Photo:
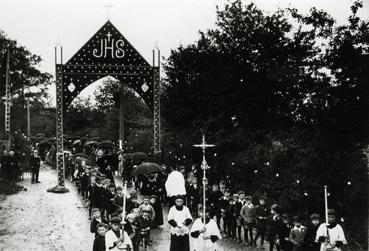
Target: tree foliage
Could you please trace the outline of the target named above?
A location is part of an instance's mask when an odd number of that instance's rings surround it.
[[[231,176],[233,189],[245,188],[251,194],[264,194],[281,203],[287,210],[304,212],[322,211],[322,189],[326,184],[331,194],[330,205],[337,208],[343,216],[351,216],[350,223],[356,221],[352,216],[366,218],[365,207],[358,206],[358,201],[367,201],[367,160],[362,152],[368,144],[369,100],[369,56],[368,21],[358,17],[357,13],[362,3],[356,0],[351,7],[352,12],[347,24],[338,26],[330,15],[313,7],[307,15],[300,14],[296,9],[291,8],[268,14],[262,11],[254,4],[245,4],[239,0],[227,2],[224,8],[218,8],[216,28],[200,33],[199,39],[193,44],[172,50],[164,68],[167,76],[163,96],[163,114],[166,128],[170,131],[164,141],[167,152],[175,152],[179,144],[183,144],[182,153],[188,156],[192,154],[191,145],[198,142],[202,131],[206,133],[209,142],[217,144],[217,149],[208,151],[212,154],[217,153],[216,159],[209,155],[213,176]],[[361,243],[366,243],[365,237],[360,236]]]

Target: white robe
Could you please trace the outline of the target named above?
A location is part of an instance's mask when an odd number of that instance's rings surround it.
[[[329,242],[325,242],[321,243],[321,246],[320,251],[341,251],[341,248],[334,247],[336,241],[340,241],[344,244],[347,244],[344,233],[342,227],[338,224],[333,228],[328,228],[326,223],[322,223],[319,227],[317,231],[316,238],[316,242],[319,242],[319,237],[327,237],[327,231],[328,229],[329,238]]]
[[[119,247],[115,247],[112,249],[108,249],[114,245],[113,242],[117,240],[119,240],[118,239],[115,233],[111,230],[110,230],[106,232],[105,237],[105,241],[106,251],[120,251],[122,250],[117,248]],[[133,247],[131,239],[125,231],[123,231],[124,235],[124,242],[122,246],[125,247],[128,245],[130,246],[131,250],[133,250]],[[122,230],[119,230],[121,235],[122,237]]]
[[[168,177],[165,183],[166,193],[167,191],[167,196],[170,197],[180,195],[186,195],[185,182],[183,175],[178,171],[172,171],[168,176]]]
[[[176,206],[172,206],[169,211],[167,218],[168,221],[173,220],[177,223],[177,227],[175,227],[171,226],[171,231],[170,229],[171,234],[177,235],[178,236],[182,236],[189,233],[189,229],[188,226],[185,226],[184,223],[186,219],[193,219],[188,208],[185,206],[182,207],[184,208],[180,211],[176,209]]]
[[[209,237],[212,235],[216,236],[220,239],[221,239],[221,235],[217,225],[215,221],[211,218],[208,223],[205,225],[206,229],[205,233],[200,233],[200,235],[196,238],[192,238],[191,236],[191,241],[192,245],[191,250],[196,251],[216,251],[220,250],[216,242],[213,243],[210,239],[208,239],[204,240],[204,236]],[[191,233],[194,232],[202,230],[204,228],[204,224],[202,221],[202,219],[198,218],[193,224],[191,229]]]

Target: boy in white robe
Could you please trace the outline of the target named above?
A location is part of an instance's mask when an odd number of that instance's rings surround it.
[[[188,208],[183,205],[185,199],[181,196],[177,196],[175,200],[175,205],[170,208],[168,215],[168,222],[171,226],[170,230],[171,234],[170,251],[190,251],[189,242],[189,226],[192,221],[192,217]]]
[[[347,244],[343,230],[341,226],[337,223],[336,222],[336,215],[334,210],[329,208],[328,213],[328,224],[324,223],[321,224],[318,229],[316,235],[316,242],[321,242],[320,251],[341,251],[341,247],[345,244]]]
[[[221,239],[221,235],[218,227],[215,221],[210,218],[210,211],[206,208],[206,223],[204,226],[203,209],[201,206],[199,209],[199,218],[193,223],[190,234],[192,238],[192,246],[191,251],[219,251],[219,248],[216,242]]]
[[[134,250],[133,249],[133,247],[132,242],[127,233],[121,229],[120,228],[121,218],[119,217],[113,217],[111,221],[111,229],[105,233],[105,243],[106,251],[121,251],[123,247],[124,248],[126,248],[122,250],[130,251]]]

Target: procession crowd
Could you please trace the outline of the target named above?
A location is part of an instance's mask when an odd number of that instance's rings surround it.
[[[270,201],[265,197],[254,198],[243,191],[232,192],[223,180],[219,180],[210,185],[205,181],[206,198],[205,202],[206,208],[203,208],[203,188],[199,181],[203,179],[201,171],[194,166],[187,172],[185,166],[171,166],[170,171],[162,164],[162,171],[139,176],[132,176],[124,180],[130,188],[129,196],[126,189],[115,184],[114,174],[121,176],[128,177],[123,165],[123,157],[119,157],[117,166],[110,161],[102,151],[96,151],[96,164],[88,165],[85,159],[76,158],[71,164],[70,171],[67,177],[76,184],[88,208],[91,221],[90,231],[95,236],[93,251],[112,250],[135,250],[145,249],[152,245],[151,230],[164,224],[163,213],[163,205],[169,204],[169,212],[166,220],[171,226],[170,234],[171,238],[170,251],[220,250],[216,241],[227,238],[240,245],[251,246],[263,250],[265,240],[269,245],[269,250],[299,251],[330,250],[339,251],[346,241],[342,227],[337,223],[335,210],[329,209],[327,223],[322,223],[322,217],[314,212],[309,219],[304,219],[299,215],[289,215],[277,204],[269,205]],[[19,165],[12,151],[6,157],[2,156],[1,171],[8,178],[15,176],[15,169],[11,170],[10,161],[13,168]],[[37,179],[41,160],[36,149],[34,150],[29,162],[32,173],[32,183],[41,182]]]

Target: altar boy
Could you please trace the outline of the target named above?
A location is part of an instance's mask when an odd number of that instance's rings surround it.
[[[215,221],[210,218],[210,211],[206,208],[205,223],[204,225],[203,210],[204,208],[200,207],[198,212],[199,218],[195,220],[195,221],[191,229],[190,236],[191,234],[192,240],[193,238],[191,251],[215,251],[219,250],[216,242],[221,239],[221,235],[218,227]]]

